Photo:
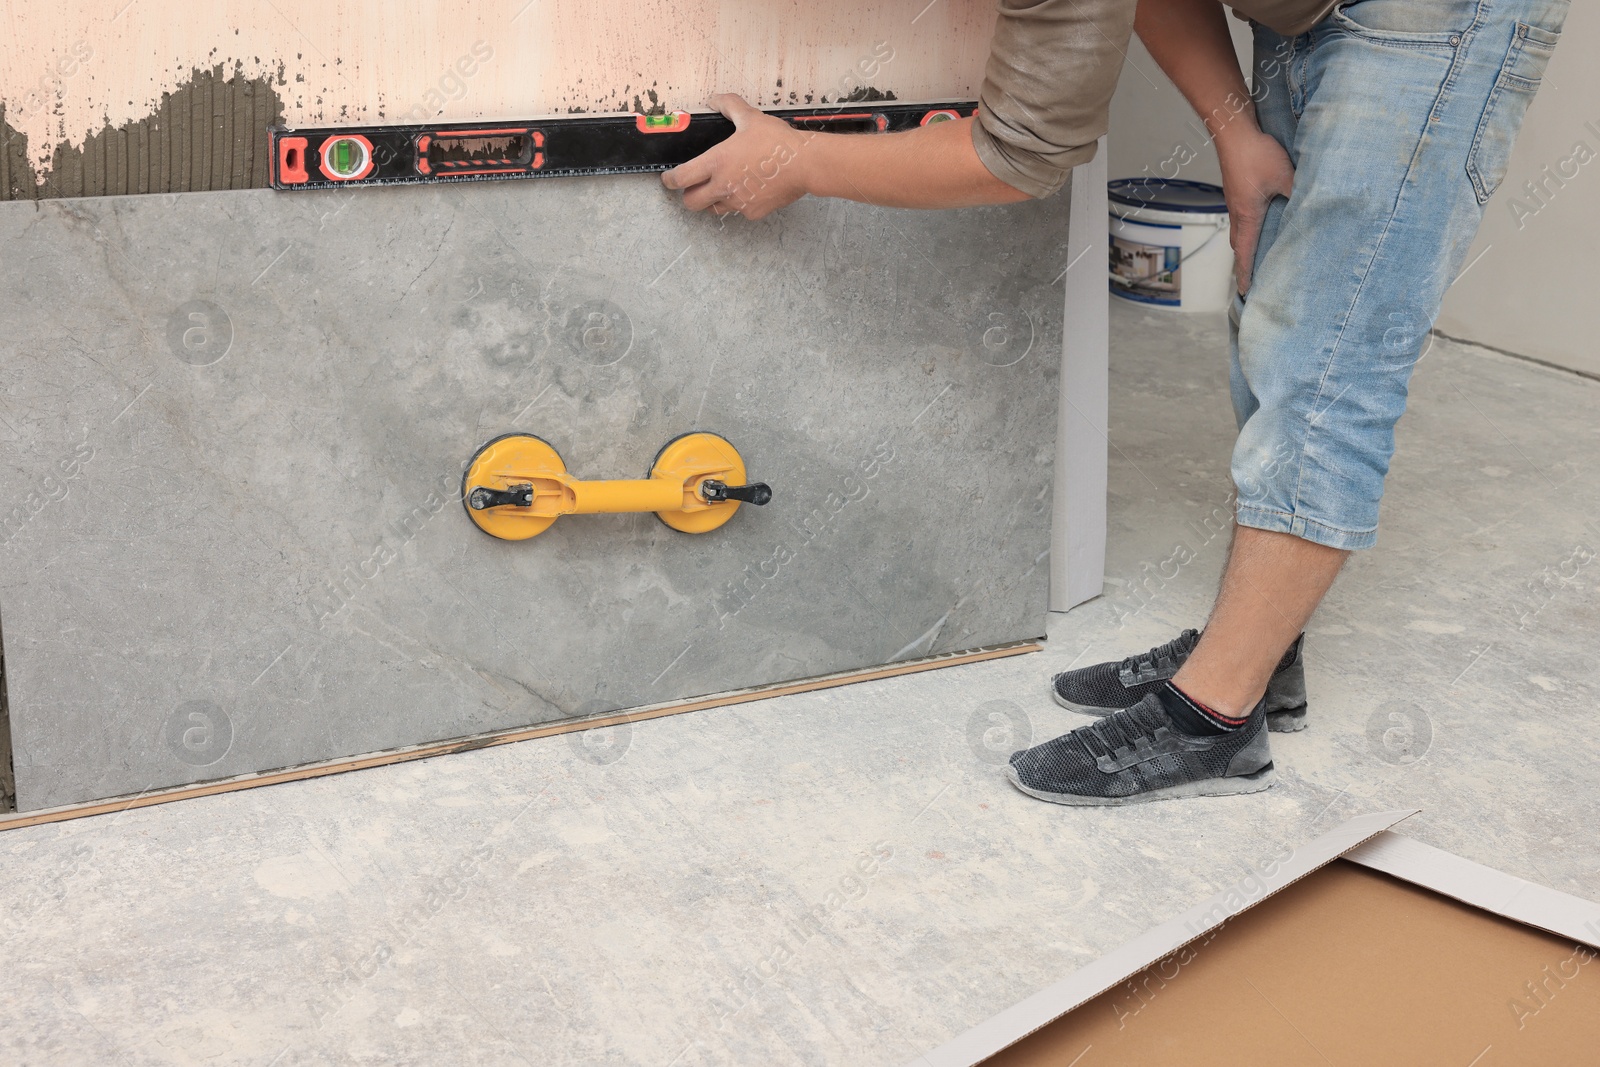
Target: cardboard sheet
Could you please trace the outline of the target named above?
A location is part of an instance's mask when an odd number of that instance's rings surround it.
[[[987,1060],[989,1067],[1093,1067],[1097,1065],[1390,1064],[1510,1065],[1591,1062],[1600,1049],[1600,952],[1340,859]]]

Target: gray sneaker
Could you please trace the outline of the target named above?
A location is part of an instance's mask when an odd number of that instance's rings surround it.
[[[1262,791],[1275,783],[1263,703],[1256,707],[1243,727],[1223,734],[1196,737],[1178,730],[1154,694],[1130,707],[1040,745],[1013,754],[1006,772],[1012,783],[1023,792],[1049,802],[1081,806],[1123,805],[1184,797],[1230,795]]]
[[[1052,680],[1052,694],[1058,705],[1093,715],[1103,715],[1135,705],[1173,677],[1192,652],[1199,639],[1199,631],[1187,629],[1172,641],[1125,660],[1102,663],[1057,674]],[[1263,702],[1267,719],[1267,729],[1276,732],[1296,732],[1306,727],[1307,699],[1302,652],[1303,632],[1288,650],[1271,676]]]

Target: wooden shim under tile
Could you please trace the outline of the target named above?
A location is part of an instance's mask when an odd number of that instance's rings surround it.
[[[946,667],[998,659],[1041,650],[1039,642],[1027,641],[940,655],[904,663],[845,672],[636,709],[589,718],[510,729],[450,741],[436,742],[361,756],[350,757],[197,784],[149,791],[141,794],[0,817],[0,831],[124,811],[161,804],[447,755],[562,734],[648,720],[672,715],[916,673]]]

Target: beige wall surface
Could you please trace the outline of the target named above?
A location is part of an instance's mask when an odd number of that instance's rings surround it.
[[[1600,5],[1591,0],[1576,0],[1570,10],[1563,36],[1519,136],[1504,182],[1487,206],[1485,219],[1467,266],[1448,294],[1436,328],[1449,335],[1600,376],[1600,131],[1600,66],[1594,58],[1600,47]]]
[[[89,135],[156,115],[162,99],[206,71],[271,81],[290,125],[531,117],[554,113],[622,111],[659,105],[697,110],[711,91],[736,91],[769,106],[844,95],[868,86],[911,100],[972,96],[980,82],[994,20],[995,0],[902,0],[867,4],[682,0],[627,5],[586,0],[229,0],[217,3],[181,3],[176,0],[2,0],[0,15],[7,43],[0,53],[0,106],[11,129],[27,138],[27,157],[42,181],[59,146],[82,147]]]

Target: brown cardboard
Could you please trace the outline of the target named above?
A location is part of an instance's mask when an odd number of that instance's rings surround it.
[[[1476,1067],[1600,1063],[1600,952],[1341,859],[1310,875],[984,1062],[991,1067],[1091,1067],[1106,1065],[1391,1064]]]
[[[1339,857],[1383,838],[1397,824],[1420,810],[1413,808],[1369,813],[1351,819],[1288,853],[1252,864],[1246,878],[1193,905],[1190,909],[1101,956],[1058,981],[959,1034],[937,1048],[917,1057],[908,1067],[972,1067],[1052,1023],[1101,994],[1118,987],[1143,968],[1174,957],[1185,957],[1192,944],[1207,938],[1219,927]],[[1600,908],[1595,908],[1595,920],[1600,923]]]
[[[1469,860],[1391,831],[1385,831],[1344,854],[1347,860],[1424,887],[1464,903],[1569,940],[1600,949],[1600,904],[1546,887]]]

